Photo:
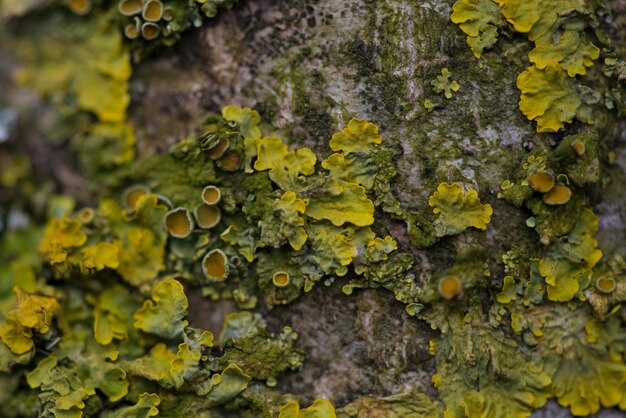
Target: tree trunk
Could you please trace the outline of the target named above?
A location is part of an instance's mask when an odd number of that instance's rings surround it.
[[[527,57],[533,44],[512,30],[502,29],[498,42],[477,61],[467,44],[465,35],[450,19],[453,0],[429,0],[241,0],[231,10],[221,10],[216,18],[186,32],[174,47],[160,49],[133,65],[128,120],[135,130],[139,158],[164,152],[179,140],[197,132],[208,112],[219,112],[225,105],[248,106],[260,112],[264,134],[279,134],[291,148],[310,147],[321,160],[330,154],[328,143],[354,116],[378,125],[384,146],[393,151],[393,162],[398,174],[390,185],[404,212],[432,214],[428,201],[441,182],[458,182],[478,192],[481,200],[494,208],[487,232],[474,229],[438,240],[434,245],[419,249],[411,240],[406,222],[377,209],[376,220],[398,242],[399,250],[410,253],[415,261],[410,271],[419,283],[428,283],[433,277],[454,265],[459,248],[482,246],[495,284],[505,275],[500,256],[514,246],[530,254],[541,246],[536,232],[527,226],[528,209],[513,206],[497,196],[505,179],[514,179],[531,149],[552,147],[566,135],[584,130],[577,121],[558,134],[538,134],[535,122],[528,120],[519,109],[520,94],[515,80],[530,64]],[[356,290],[349,297],[341,292],[350,275],[324,287],[322,282],[290,304],[272,308],[258,307],[275,333],[288,324],[299,333],[298,345],[307,355],[301,370],[278,377],[280,392],[299,394],[308,406],[315,398],[329,398],[338,409],[364,395],[384,397],[415,388],[437,400],[439,396],[430,379],[437,371],[435,357],[429,353],[429,342],[440,334],[425,321],[405,314],[405,305],[383,288]],[[585,190],[601,223],[596,237],[605,256],[626,253],[626,121],[600,106],[594,115],[603,153],[613,151],[617,157],[612,165],[603,160],[601,181]],[[46,130],[45,120],[22,121],[17,129],[23,142],[12,146],[28,151],[40,175],[52,175],[58,188],[84,202],[95,202],[95,194],[84,183],[74,156],[65,146],[47,144],[38,134]],[[190,324],[218,332],[225,314],[238,309],[231,301],[212,302],[197,294],[190,294]],[[37,108],[43,104],[5,81],[0,86],[7,94],[3,105]],[[434,91],[432,83],[446,67],[461,87],[448,99]],[[626,46],[623,16],[612,23],[601,22],[622,58]],[[569,417],[567,410],[549,402],[547,409],[535,412],[533,416]],[[585,78],[602,84],[601,67],[596,63]],[[624,8],[623,0],[610,3],[616,17]],[[2,59],[2,73],[12,69],[8,59]],[[600,416],[624,416],[617,412],[603,411]],[[425,106],[425,100],[436,104],[431,113]]]

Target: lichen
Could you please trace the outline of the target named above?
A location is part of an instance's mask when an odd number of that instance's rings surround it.
[[[495,2],[491,0],[463,0],[455,2],[451,18],[452,22],[458,24],[461,29],[467,34],[467,42],[476,58],[480,58],[483,51],[492,47],[497,42],[497,26],[501,18],[501,11]]]
[[[490,221],[493,210],[489,204],[482,204],[478,197],[478,193],[472,189],[464,192],[461,184],[456,183],[452,184],[446,183],[441,183],[429,199],[428,203],[433,208],[433,212],[438,215],[438,219],[434,223],[437,236],[454,235],[462,232],[469,227],[472,227],[485,230]]]
[[[602,99],[619,107],[619,95],[599,82],[590,68],[598,58],[601,33],[592,5],[576,0],[460,0],[453,7],[452,20],[460,26],[471,49],[491,78],[496,52],[506,48],[511,27],[534,43],[527,70],[518,76],[521,109],[542,134],[524,143],[532,151],[522,160],[517,174],[502,183],[492,227],[483,233],[494,214],[491,205],[480,202],[491,190],[466,166],[430,177],[434,156],[426,155],[420,176],[422,197],[432,194],[428,202],[403,190],[399,201],[395,164],[409,164],[388,131],[418,129],[426,117],[445,122],[443,115],[406,112],[402,98],[420,90],[406,81],[423,71],[423,88],[444,95],[421,101],[429,112],[453,97],[470,110],[479,126],[495,112],[476,108],[445,67],[434,81],[432,72],[441,68],[440,56],[406,76],[379,71],[373,50],[385,61],[391,53],[383,44],[395,44],[406,35],[380,18],[376,7],[391,8],[390,4],[365,4],[374,36],[364,42],[356,38],[342,46],[359,73],[355,79],[368,106],[385,114],[376,124],[357,118],[321,90],[326,74],[316,70],[309,78],[300,67],[287,77],[294,89],[284,92],[304,133],[272,125],[251,108],[227,106],[187,129],[187,136],[165,150],[137,150],[133,127],[126,119],[130,52],[136,61],[164,45],[170,45],[187,29],[235,1],[68,1],[66,7],[38,0],[24,4],[2,2],[2,18],[19,18],[19,55],[25,64],[17,78],[40,92],[55,108],[52,118],[65,128],[49,141],[76,135],[66,152],[76,152],[91,191],[88,197],[53,196],[51,183],[36,178],[37,165],[26,154],[0,153],[0,198],[9,189],[10,202],[0,201],[0,412],[5,415],[137,417],[163,416],[324,417],[386,416],[527,417],[553,397],[576,416],[594,414],[602,407],[626,408],[625,332],[621,305],[626,299],[626,264],[620,255],[604,255],[595,236],[600,224],[593,211],[596,187],[606,180],[601,164],[607,159],[604,127],[582,129],[573,119],[596,124],[592,107]],[[364,396],[338,408],[310,393],[286,394],[282,375],[298,372],[305,363],[298,336],[275,306],[292,302],[321,284],[340,287],[346,298],[364,288],[385,289],[399,302],[396,313],[432,328],[432,340],[410,340],[435,356],[431,362],[418,358],[417,370],[433,365],[432,388],[418,378],[401,393],[386,397]],[[192,327],[188,312],[202,295],[212,301],[231,298],[243,312],[228,314],[218,339],[209,331]],[[256,107],[265,115],[285,110],[269,99]],[[430,29],[406,26],[407,39],[412,43]],[[619,73],[619,66],[607,50],[604,71]],[[453,70],[476,92],[477,82],[451,63]],[[379,359],[394,372],[396,357],[382,353]],[[434,183],[463,175],[474,188],[458,183]],[[474,153],[476,138],[468,134],[462,150]],[[357,325],[370,342],[381,338]],[[538,234],[524,234],[523,218]],[[270,312],[270,323],[251,310]],[[345,350],[343,354],[361,360],[360,352]],[[139,76],[135,89],[141,95],[144,81]],[[305,137],[310,148],[293,146]],[[418,10],[399,7],[397,15]],[[547,135],[567,128],[566,135]],[[519,49],[507,49],[507,60]],[[330,136],[337,122],[341,131]]]

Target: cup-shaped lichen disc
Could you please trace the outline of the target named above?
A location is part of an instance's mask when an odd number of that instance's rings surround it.
[[[93,208],[87,207],[85,207],[79,210],[77,215],[80,222],[84,224],[90,223],[94,218],[95,216],[95,212]]]
[[[571,147],[574,152],[579,156],[581,156],[585,153],[586,147],[584,143],[579,141],[576,141],[571,143]]]
[[[142,16],[145,21],[152,22],[158,22],[162,17],[164,8],[162,2],[158,0],[150,0],[145,3],[142,13]]]
[[[122,203],[126,208],[131,209],[137,208],[136,207],[140,197],[150,193],[150,189],[143,185],[132,185],[124,190],[122,194]]]
[[[126,38],[131,39],[135,39],[139,36],[140,32],[140,24],[137,20],[135,23],[128,23],[124,28],[124,34]]]
[[[213,185],[209,185],[204,188],[201,194],[202,201],[208,205],[215,205],[219,203],[221,199],[221,192],[218,187]]]
[[[188,236],[193,229],[193,220],[188,210],[184,208],[177,208],[166,213],[164,221],[165,227],[169,234],[178,238],[184,238]]]
[[[550,173],[546,171],[538,171],[528,175],[527,180],[531,188],[536,191],[540,193],[547,193],[553,188],[555,183],[554,176]]]
[[[211,159],[216,160],[222,157],[230,147],[230,141],[225,136],[219,137],[214,146],[213,146],[208,150],[208,154]]]
[[[569,202],[572,192],[567,186],[563,185],[555,185],[548,193],[544,194],[543,198],[544,202],[548,205],[563,205]]]
[[[438,290],[441,296],[446,299],[451,299],[457,295],[461,292],[461,283],[459,279],[455,276],[443,276],[439,281],[438,286]]]
[[[91,10],[92,6],[91,0],[69,0],[68,2],[68,6],[72,12],[73,12],[79,15],[84,15],[86,14]]]
[[[596,280],[596,281],[595,285],[598,290],[603,293],[610,293],[614,291],[616,287],[616,281],[611,277],[601,277]]]
[[[163,11],[163,17],[162,15],[163,20],[164,20],[168,22],[172,20],[173,18],[173,9],[170,7],[165,7]]]
[[[160,27],[156,24],[151,22],[147,22],[142,25],[141,31],[142,35],[142,37],[146,40],[152,40],[158,37],[160,33]]]
[[[219,249],[214,249],[206,254],[202,261],[202,268],[205,275],[208,278],[215,281],[224,281],[228,277],[229,269],[227,258],[223,251]]]
[[[275,286],[278,287],[284,287],[288,285],[290,281],[290,277],[288,273],[283,271],[279,271],[279,272],[274,273],[272,281]]]
[[[203,203],[197,207],[194,211],[195,216],[198,226],[203,229],[209,229],[214,227],[220,222],[221,218],[221,211],[218,207],[210,205]]]
[[[142,0],[121,0],[118,4],[118,9],[119,13],[125,16],[132,16],[141,13],[144,5]]]
[[[217,162],[218,167],[225,171],[236,171],[240,169],[241,163],[243,156],[241,151],[237,149],[231,149],[226,152]]]

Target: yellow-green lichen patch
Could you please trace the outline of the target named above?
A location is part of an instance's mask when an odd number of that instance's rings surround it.
[[[96,297],[90,297],[90,302],[94,307],[93,311],[94,323],[93,327],[95,340],[102,345],[106,345],[110,344],[115,340],[127,340],[132,336],[133,330],[133,313],[140,307],[138,299],[122,285],[117,285],[105,290]]]
[[[441,71],[441,75],[437,76],[436,80],[431,81],[431,84],[435,93],[443,93],[445,98],[448,99],[452,98],[453,92],[459,91],[460,86],[456,80],[451,80],[451,74],[447,68],[443,68]]]
[[[121,247],[121,244],[118,240],[113,242],[101,242],[92,245],[86,246],[81,249],[81,259],[79,263],[82,273],[87,274],[96,271],[104,270],[104,268],[117,269],[120,263],[120,259],[119,255]]]
[[[319,195],[314,198],[310,199],[309,204],[306,209],[306,215],[313,219],[320,220],[324,219],[329,221],[336,226],[340,226],[346,223],[351,223],[357,226],[366,226],[371,225],[374,221],[374,206],[365,193],[365,188],[351,183],[347,183],[342,192],[336,195],[330,193],[323,195]]]
[[[341,418],[378,417],[392,418],[417,417],[439,417],[443,416],[443,406],[440,401],[432,400],[428,395],[418,392],[416,389],[412,389],[381,398],[373,396],[361,396],[347,405],[337,410],[337,415]]]
[[[70,219],[66,216],[51,219],[44,232],[44,236],[40,244],[39,249],[42,255],[52,264],[58,264],[63,262],[67,259],[68,249],[78,247],[84,244],[87,240],[87,235],[82,230],[82,223]]]
[[[293,249],[297,251],[301,249],[307,240],[308,236],[304,228],[305,222],[303,215],[307,207],[307,202],[298,198],[294,192],[286,192],[280,199],[276,199],[272,207],[272,216],[259,222],[260,230],[260,238],[265,245],[279,246],[287,241]]]
[[[229,105],[224,107],[221,113],[225,120],[237,124],[241,135],[246,139],[258,139],[262,137],[261,130],[257,127],[260,122],[260,117],[259,113],[247,107],[238,107]]]
[[[498,303],[505,304],[509,303],[517,298],[517,289],[515,279],[513,276],[505,276],[503,280],[503,284],[502,291],[496,295],[496,299]]]
[[[497,41],[497,25],[501,18],[501,11],[494,1],[490,0],[462,0],[456,2],[453,7],[453,12],[451,16],[451,21],[459,25],[461,29],[467,36],[467,42],[476,58],[480,58],[483,50],[491,48]]]
[[[549,300],[565,302],[571,300],[579,290],[584,290],[589,284],[592,274],[592,270],[602,257],[602,252],[597,248],[598,244],[593,235],[598,229],[598,220],[591,210],[585,209],[581,214],[575,226],[567,237],[565,237],[551,250],[549,255],[540,261],[539,270],[548,285],[547,292]]]
[[[584,1],[578,0],[534,0],[530,1],[522,0],[495,0],[502,8],[504,17],[512,24],[516,31],[523,33],[527,33],[529,40],[534,41],[554,31],[559,26],[554,24],[563,16],[578,12],[583,14],[588,13],[588,8]]]
[[[517,85],[521,92],[519,105],[522,112],[530,120],[537,120],[537,132],[556,132],[563,127],[564,123],[570,123],[576,116],[577,111],[582,103],[575,84],[559,66],[554,64],[547,64],[544,69],[539,69],[535,66],[530,67],[518,76]]]
[[[18,82],[33,88],[42,95],[56,97],[68,94],[75,98],[75,108],[70,107],[64,110],[71,116],[81,110],[94,113],[100,121],[116,123],[125,121],[126,109],[130,101],[127,84],[131,71],[129,55],[123,44],[120,32],[108,23],[106,15],[96,14],[87,18],[75,16],[71,18],[55,13],[55,18],[28,23],[29,36],[21,38],[17,52],[24,66],[15,74]]]
[[[448,323],[447,330],[435,343],[435,355],[437,363],[437,372],[433,377],[434,386],[438,389],[446,408],[444,415],[451,418],[482,417],[509,417],[528,418],[533,410],[542,407],[551,395],[550,389],[551,379],[541,368],[540,363],[524,356],[518,349],[517,343],[504,335],[502,331],[492,326],[473,308],[465,317],[456,312],[446,319]]]
[[[122,407],[112,411],[104,411],[102,415],[103,418],[147,418],[156,416],[160,413],[158,407],[161,401],[159,396],[154,393],[142,393],[138,396],[137,401],[134,405]]]
[[[226,350],[223,357],[219,360],[222,365],[233,363],[237,364],[247,375],[260,380],[268,380],[287,370],[297,371],[301,366],[304,359],[303,353],[294,346],[299,335],[290,327],[285,325],[279,335],[272,334],[266,329],[267,325],[260,315],[247,312],[229,314],[224,321],[224,327],[220,333],[218,340]]]
[[[433,211],[438,217],[435,223],[435,228],[438,236],[452,235],[460,233],[469,227],[472,227],[485,230],[489,222],[493,211],[490,205],[481,203],[477,192],[471,189],[464,193],[462,184],[456,183],[452,184],[448,183],[441,183],[434,194],[429,199],[429,205],[433,207]]]
[[[254,169],[260,171],[269,170],[269,177],[285,191],[297,191],[302,187],[304,181],[303,176],[307,176],[312,175],[315,171],[316,156],[309,148],[301,148],[295,151],[288,151],[287,147],[279,137],[267,137],[261,139],[258,146],[257,159],[254,165]]]
[[[187,314],[188,302],[182,286],[177,280],[170,279],[166,279],[156,284],[152,294],[151,299],[145,301],[142,307],[134,313],[135,322],[134,326],[142,331],[171,339],[180,336],[188,322],[183,319]]]
[[[58,301],[51,297],[32,295],[28,295],[19,288],[15,286],[14,291],[17,300],[14,308],[6,314],[6,323],[0,327],[0,338],[5,345],[14,353],[20,355],[30,351],[34,346],[33,337],[38,334],[45,334],[50,330],[54,316],[60,308]]]
[[[562,68],[566,71],[569,77],[573,77],[586,74],[586,67],[592,66],[594,61],[599,57],[601,50],[591,43],[585,43],[581,38],[579,32],[572,30],[567,30],[561,34],[556,45],[551,36],[541,38],[536,41],[535,48],[529,53],[529,59],[537,68],[543,69],[557,61]]]
[[[336,418],[335,410],[332,404],[328,401],[324,399],[316,399],[308,408],[300,409],[298,402],[289,402],[282,406],[279,411],[279,418]]]

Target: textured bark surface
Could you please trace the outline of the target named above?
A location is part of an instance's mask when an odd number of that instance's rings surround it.
[[[141,155],[159,152],[198,129],[205,114],[229,104],[253,107],[260,112],[268,134],[273,128],[292,146],[309,146],[320,156],[328,154],[328,140],[354,115],[379,125],[384,144],[394,151],[398,176],[393,186],[405,209],[428,211],[427,198],[441,181],[458,181],[473,186],[495,210],[488,232],[468,231],[461,236],[448,238],[424,251],[411,246],[405,225],[392,220],[382,221],[404,250],[412,252],[416,259],[413,272],[420,281],[452,265],[458,247],[478,242],[492,253],[490,269],[500,278],[501,267],[493,261],[513,243],[523,249],[539,245],[535,232],[524,225],[528,214],[495,198],[502,180],[513,177],[521,160],[534,145],[551,138],[535,134],[535,126],[518,111],[519,92],[515,86],[516,76],[526,68],[530,42],[507,33],[478,63],[465,43],[465,35],[449,21],[452,1],[402,0],[241,0],[239,4],[202,28],[188,32],[177,45],[136,65],[131,83],[132,100],[129,119],[135,127]],[[350,297],[341,294],[341,280],[326,288],[321,284],[292,304],[264,312],[272,329],[290,325],[299,333],[299,345],[308,355],[302,372],[279,377],[280,389],[298,394],[309,400],[324,396],[340,407],[361,395],[389,395],[415,386],[433,397],[438,397],[430,379],[435,370],[434,359],[428,353],[428,342],[435,334],[427,324],[405,315],[404,307],[385,289],[358,291]],[[626,252],[626,123],[607,113],[598,117],[603,139],[618,155],[616,164],[604,172],[606,187],[596,190],[596,212],[600,219],[599,243],[605,253]],[[44,173],[49,172],[80,197],[80,177],[62,147],[33,145],[34,155]],[[191,294],[191,323],[217,331],[223,315],[236,308],[229,302],[213,303]],[[428,114],[422,102],[435,96],[430,83],[445,66],[462,87],[450,100],[441,99],[443,106]],[[535,413],[535,417],[566,417],[568,413],[549,403],[548,409]],[[614,33],[624,46],[622,22],[618,21]],[[624,2],[613,3],[616,10],[624,9]],[[50,167],[49,158],[64,162]],[[601,416],[626,416],[608,411]]]

